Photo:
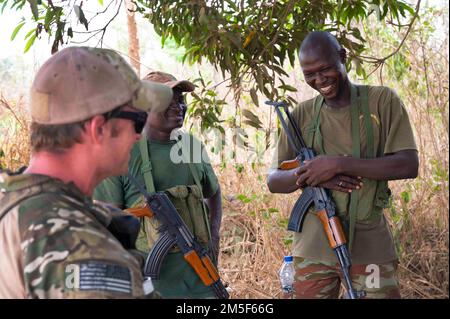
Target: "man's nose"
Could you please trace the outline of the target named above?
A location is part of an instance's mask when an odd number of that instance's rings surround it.
[[[326,82],[326,77],[324,77],[319,71],[316,75],[315,82],[316,80],[316,84],[321,84],[325,82]]]

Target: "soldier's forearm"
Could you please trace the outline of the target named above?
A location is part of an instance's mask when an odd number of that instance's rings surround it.
[[[413,150],[405,150],[394,154],[374,159],[359,159],[348,157],[343,157],[339,159],[338,168],[339,173],[354,176],[359,176],[376,180],[392,180],[412,178],[417,177],[419,164],[417,151]]]
[[[296,183],[298,177],[295,176],[294,173],[297,169],[288,170],[270,169],[267,179],[267,183],[269,190],[273,193],[290,193],[295,191],[299,189],[299,187]]]
[[[208,206],[210,213],[210,219],[211,235],[213,239],[218,240],[221,223],[222,215],[222,210],[221,191],[220,187],[219,187],[215,194],[211,197],[204,200]]]

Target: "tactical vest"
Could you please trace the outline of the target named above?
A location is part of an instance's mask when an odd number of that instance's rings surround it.
[[[386,181],[379,181],[363,178],[363,190],[352,190],[349,201],[346,207],[337,207],[339,213],[343,211],[346,213],[343,221],[349,235],[349,247],[352,247],[356,222],[366,224],[371,224],[379,220],[383,213],[383,209],[389,207],[391,192]],[[383,155],[383,149],[377,154],[374,143],[374,132],[368,102],[368,86],[361,86],[351,85],[351,104],[350,108],[351,118],[352,154],[353,158],[372,158]],[[318,155],[325,155],[323,144],[323,139],[320,128],[320,114],[324,99],[322,95],[318,95],[314,101],[314,114],[312,122],[306,129],[307,139],[306,143],[308,147],[313,148],[315,140],[319,146]],[[366,154],[361,154],[360,123],[360,116],[362,112],[362,116],[367,140],[367,147]]]
[[[202,186],[200,182],[200,174],[197,169],[190,160],[185,157],[183,152],[183,158],[188,164],[190,170],[196,185],[178,185],[165,190],[169,198],[177,210],[183,220],[198,242],[206,246],[211,239],[208,208],[204,202],[203,198]],[[152,193],[156,191],[153,180],[152,169],[148,147],[148,141],[144,136],[139,142],[139,146],[142,162],[141,173],[144,177],[147,192]],[[158,229],[160,225],[159,221],[155,218],[143,217],[144,228],[149,247],[153,246],[160,236]],[[178,247],[174,247],[170,252],[175,252],[180,251]],[[138,205],[143,205],[144,199],[140,197]]]

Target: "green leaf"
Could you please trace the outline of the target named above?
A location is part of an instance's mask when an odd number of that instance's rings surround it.
[[[253,88],[251,88],[250,91],[250,95],[252,100],[255,105],[259,107],[259,102],[257,94],[255,89]]]
[[[8,3],[9,2],[5,0],[0,10],[1,13],[3,13],[5,8]]]
[[[34,28],[28,32],[25,36],[24,39],[26,39],[30,37],[33,33],[36,33],[36,28]]]
[[[48,8],[45,16],[44,23],[45,27],[48,28],[50,27],[50,24],[52,20],[55,15],[55,10],[53,10],[50,8]]]
[[[98,0],[98,2],[102,7],[103,5],[103,0]]]
[[[409,203],[411,199],[411,195],[409,191],[403,191],[401,194],[402,199],[404,203]]]
[[[11,35],[11,36],[10,40],[13,41],[17,34],[24,25],[25,24],[25,20],[24,22],[22,22],[16,26],[16,27],[13,31]]]
[[[37,5],[38,6],[37,0],[27,0],[30,4],[31,9],[33,16],[35,20],[36,21],[37,21],[39,17],[38,9]]]
[[[285,90],[286,91],[297,92],[297,89],[295,87],[285,84],[283,85],[281,85],[277,88]]]
[[[254,113],[247,109],[243,109],[242,111],[242,115],[248,119],[251,124],[247,123],[248,124],[257,128],[262,127],[262,123],[259,119]]]
[[[37,37],[35,32],[29,39],[26,44],[24,49],[24,53],[28,52],[28,51],[31,47],[35,41],[36,37]]]
[[[88,22],[81,7],[77,5],[74,5],[73,7],[76,14],[81,24],[82,23],[85,27],[87,31],[88,29]]]

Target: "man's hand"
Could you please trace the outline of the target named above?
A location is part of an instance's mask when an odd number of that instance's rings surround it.
[[[332,190],[336,190],[341,192],[350,193],[355,189],[360,189],[363,185],[361,177],[356,177],[344,175],[336,175],[336,176],[329,180],[325,182],[318,185],[319,187],[326,188]]]
[[[300,186],[305,184],[314,187],[331,180],[333,178],[339,173],[339,160],[343,157],[339,156],[318,156],[311,160],[304,161],[303,165],[296,170],[295,175],[299,177],[297,180],[296,184]]]
[[[331,179],[316,186],[332,190],[336,190],[341,192],[350,193],[355,189],[360,189],[363,185],[361,177],[356,177],[339,174],[335,176]],[[304,183],[299,186],[303,188],[311,186]]]

